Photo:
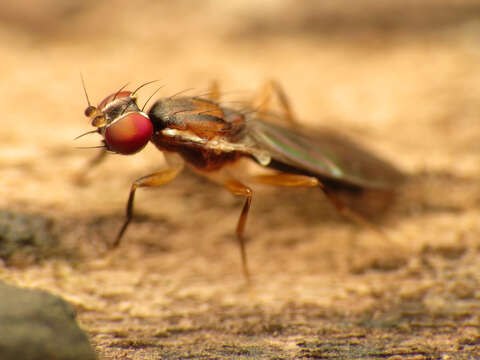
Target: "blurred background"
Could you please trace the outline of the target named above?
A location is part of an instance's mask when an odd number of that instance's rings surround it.
[[[247,98],[266,80],[273,78],[281,82],[290,97],[298,116],[306,122],[362,131],[371,131],[377,148],[408,169],[448,165],[466,171],[475,171],[478,145],[470,139],[472,127],[477,127],[479,24],[480,5],[475,1],[416,1],[398,2],[367,0],[353,4],[347,1],[304,1],[301,6],[294,1],[229,2],[205,1],[152,2],[66,1],[45,0],[33,7],[29,1],[3,1],[0,11],[0,30],[2,59],[0,92],[4,111],[1,150],[3,161],[4,199],[30,197],[26,191],[12,191],[24,177],[31,177],[32,168],[39,172],[60,167],[61,158],[49,157],[52,153],[69,154],[68,166],[74,166],[87,156],[86,151],[74,151],[71,138],[89,127],[81,112],[86,104],[78,74],[83,72],[91,99],[95,103],[128,81],[134,85],[157,78],[165,87],[158,96],[171,94],[189,88],[201,93],[212,79],[220,81],[229,99]],[[439,131],[450,127],[449,136],[439,140]],[[433,141],[446,141],[432,152]],[[451,136],[460,137],[458,144],[452,144]],[[53,201],[49,193],[43,201]],[[41,162],[48,158],[48,168]]]
[[[34,7],[29,1],[4,1],[0,8],[1,94],[4,126],[0,128],[2,163],[2,201],[34,201],[43,205],[73,206],[68,199],[72,190],[61,172],[79,166],[93,151],[75,151],[72,138],[90,127],[82,113],[86,105],[79,74],[83,72],[91,101],[96,103],[125,83],[137,84],[157,78],[164,87],[158,96],[164,96],[192,88],[191,94],[204,92],[211,80],[219,80],[228,100],[248,99],[267,79],[276,79],[283,85],[299,118],[307,123],[324,125],[358,134],[368,132],[374,148],[407,170],[448,167],[452,171],[476,173],[479,147],[473,127],[478,130],[478,96],[479,24],[480,5],[475,1],[414,1],[398,2],[367,0],[353,4],[347,1],[304,1],[300,6],[294,1],[229,2],[205,1],[200,3],[182,0],[174,3],[159,1],[42,1]],[[140,169],[153,160],[146,155],[138,155],[134,159],[122,157],[116,165],[138,163]],[[46,186],[54,184],[57,194],[51,194]],[[92,136],[90,144],[96,144],[98,139]]]
[[[11,268],[4,276],[20,283],[50,289],[81,306],[80,318],[98,346],[107,340],[96,337],[102,327],[95,316],[113,311],[154,314],[160,301],[174,309],[179,289],[193,301],[182,305],[189,310],[201,304],[274,304],[278,310],[284,304],[303,304],[363,311],[379,301],[397,301],[398,288],[413,296],[408,300],[424,304],[448,293],[445,309],[457,298],[438,281],[444,277],[471,286],[470,296],[478,302],[478,265],[474,265],[478,250],[480,191],[477,184],[480,173],[480,3],[475,0],[390,1],[386,0],[222,1],[102,1],[44,0],[35,2],[20,0],[0,2],[0,104],[2,111],[0,131],[0,208],[51,219],[56,237],[73,249],[84,248],[81,273],[69,268],[71,259],[57,260],[28,268]],[[387,227],[396,244],[379,242],[368,229],[361,229],[336,215],[320,194],[299,190],[273,190],[256,196],[247,229],[252,270],[263,288],[254,300],[238,288],[242,282],[238,253],[232,235],[241,204],[240,200],[188,172],[163,190],[139,191],[136,204],[138,218],[127,233],[121,255],[104,266],[109,276],[87,271],[113,238],[121,222],[130,184],[134,179],[163,167],[163,157],[152,145],[134,156],[109,155],[107,162],[86,175],[87,181],[80,185],[75,179],[96,152],[75,147],[100,144],[96,134],[73,142],[75,137],[91,128],[83,113],[87,105],[79,74],[83,73],[88,93],[93,105],[128,82],[133,87],[156,78],[163,87],[156,97],[167,96],[189,88],[192,95],[205,92],[211,80],[219,80],[225,101],[250,100],[266,80],[275,79],[282,84],[300,121],[310,126],[326,126],[345,133],[410,174]],[[68,278],[76,281],[73,288],[56,279],[57,266],[68,268]],[[141,91],[141,102],[154,91],[154,87]],[[434,272],[448,265],[461,272]],[[425,257],[431,254],[439,261],[425,265]],[[157,321],[165,327],[169,320],[160,314]],[[138,283],[152,285],[138,292]],[[102,289],[92,289],[92,284],[103,283]],[[138,275],[134,284],[130,271]]]

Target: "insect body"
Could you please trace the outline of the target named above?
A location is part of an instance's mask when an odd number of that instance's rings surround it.
[[[89,105],[85,113],[102,136],[106,149],[121,154],[131,154],[139,151],[150,141],[166,155],[168,167],[156,173],[139,178],[132,184],[126,210],[126,219],[116,238],[114,245],[118,245],[132,218],[135,192],[138,187],[158,187],[173,180],[186,163],[195,170],[219,183],[232,193],[245,197],[245,202],[237,226],[236,232],[241,251],[244,274],[248,277],[244,236],[244,229],[252,198],[252,190],[229,170],[244,159],[249,159],[272,172],[251,176],[252,181],[280,186],[295,187],[319,187],[339,210],[348,210],[336,195],[339,190],[390,189],[403,179],[401,172],[342,136],[325,132],[303,132],[295,127],[286,127],[266,121],[264,117],[256,113],[248,114],[222,106],[213,100],[196,97],[172,97],[158,100],[146,114],[138,107],[134,92],[120,91],[109,96],[96,107]]]

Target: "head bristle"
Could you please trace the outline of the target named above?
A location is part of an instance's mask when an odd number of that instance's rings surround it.
[[[89,134],[98,133],[98,129],[94,129],[96,130],[92,130],[84,133],[74,138],[74,140],[76,140],[80,138]]]
[[[122,90],[124,90],[129,84],[128,82],[122,86],[115,94],[112,99],[112,101],[115,100]]]
[[[189,91],[191,91],[195,89],[193,88],[189,88],[179,91],[176,93],[170,96],[168,99],[172,99],[176,97]]]
[[[164,85],[162,85],[153,92],[146,101],[141,109],[142,113],[143,112],[147,104],[158,91],[164,87]]]
[[[153,81],[146,82],[142,84],[134,90],[131,94],[132,97],[135,96],[135,95],[137,92],[138,91],[142,88],[146,86],[155,82],[160,81],[158,80],[151,80]]]

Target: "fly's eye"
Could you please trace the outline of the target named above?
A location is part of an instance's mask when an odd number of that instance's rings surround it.
[[[131,112],[123,116],[109,125],[105,130],[104,136],[109,149],[114,152],[127,155],[129,154],[133,154],[143,149],[150,139],[153,132],[153,126],[149,118],[145,114],[137,112]]]
[[[87,107],[84,112],[85,116],[89,117],[93,114],[96,109],[95,107],[90,105],[90,106]]]

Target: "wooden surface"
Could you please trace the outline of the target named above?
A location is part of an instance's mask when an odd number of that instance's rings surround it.
[[[0,39],[0,102],[3,110],[0,131],[0,208],[50,217],[66,252],[38,263],[20,258],[11,266],[0,267],[0,278],[10,283],[49,290],[64,297],[76,307],[79,321],[102,359],[200,358],[331,359],[480,359],[480,221],[480,120],[480,78],[479,7],[475,1],[440,1],[408,2],[408,9],[373,0],[352,8],[348,2],[307,2],[300,8],[296,2],[249,4],[240,1],[195,3],[115,2],[85,2],[80,9],[51,0],[37,13],[21,1],[1,6]],[[99,144],[95,134],[75,142],[71,139],[91,128],[83,113],[86,104],[78,72],[84,74],[90,98],[95,104],[130,80],[134,86],[156,78],[165,86],[157,96],[167,96],[191,87],[190,95],[203,93],[212,79],[221,81],[225,102],[249,99],[266,78],[281,81],[300,120],[309,126],[322,125],[343,131],[412,175],[379,225],[388,238],[344,220],[315,189],[257,189],[247,227],[249,261],[253,275],[251,285],[246,286],[233,234],[242,201],[188,172],[163,189],[137,191],[136,219],[116,253],[105,251],[121,223],[130,182],[163,166],[163,158],[152,145],[133,157],[111,155],[104,164],[87,175],[83,185],[73,180],[96,151],[73,147]],[[142,91],[141,100],[147,99],[153,89]]]

